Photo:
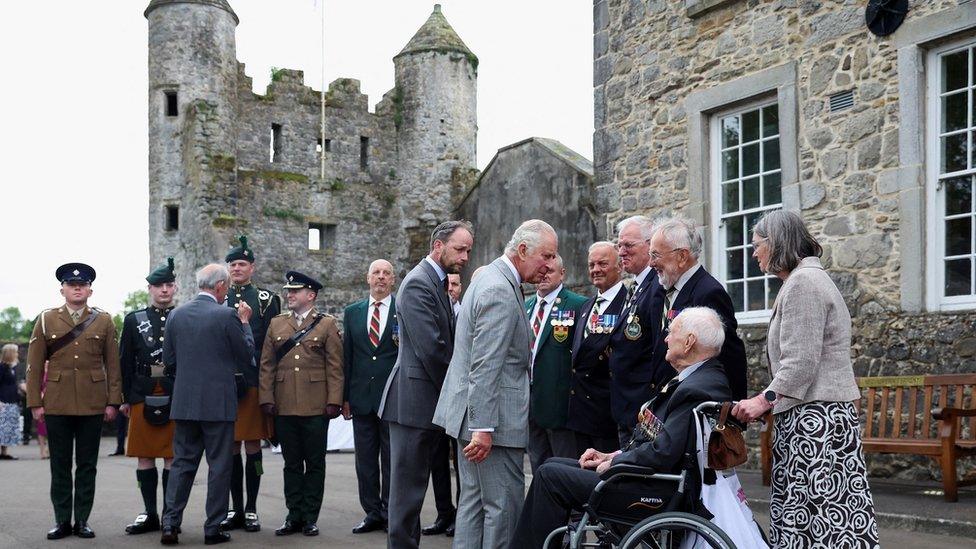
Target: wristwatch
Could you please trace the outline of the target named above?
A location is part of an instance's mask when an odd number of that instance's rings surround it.
[[[775,391],[771,390],[767,390],[762,393],[764,398],[771,408],[773,407],[778,399],[778,396]]]

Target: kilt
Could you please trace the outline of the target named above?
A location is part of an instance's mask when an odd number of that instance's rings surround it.
[[[158,426],[149,424],[144,417],[144,402],[131,405],[125,455],[130,457],[145,458],[163,458],[170,459],[174,457],[173,450],[173,441],[175,426],[175,422],[171,420],[164,425]],[[165,394],[161,387],[157,384],[153,391],[154,395]]]
[[[271,438],[274,433],[272,419],[265,416],[260,407],[257,387],[249,387],[245,396],[238,401],[237,419],[235,423],[234,436],[235,442],[266,439]]]

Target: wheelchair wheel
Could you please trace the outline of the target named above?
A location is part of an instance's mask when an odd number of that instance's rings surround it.
[[[636,525],[629,531],[620,544],[620,549],[677,549],[688,536],[696,536],[698,541],[703,542],[711,549],[733,549],[737,548],[724,532],[712,523],[696,515],[680,512],[668,512],[649,517]],[[689,548],[697,545],[684,545]]]

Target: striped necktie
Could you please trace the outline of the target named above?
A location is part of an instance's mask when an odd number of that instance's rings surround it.
[[[583,335],[584,339],[595,329],[599,314],[599,308],[601,304],[607,301],[603,296],[597,298],[590,312],[590,314],[585,326]]]
[[[666,291],[663,311],[662,313],[661,330],[663,333],[667,329],[670,323],[668,316],[672,306],[673,298],[677,291],[674,286]]]
[[[547,303],[544,299],[540,299],[538,303],[538,309],[533,322],[533,332],[534,336],[532,342],[531,348],[534,350],[539,334],[540,334],[544,317],[545,308]]]
[[[378,301],[373,303],[373,310],[369,325],[369,338],[374,348],[379,346],[380,338],[380,310],[381,302]]]

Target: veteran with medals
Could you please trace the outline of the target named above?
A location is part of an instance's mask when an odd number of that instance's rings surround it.
[[[122,394],[115,326],[109,314],[88,305],[96,273],[92,267],[81,263],[69,263],[59,267],[55,274],[60,283],[65,305],[42,312],[36,320],[30,340],[27,358],[27,403],[35,420],[45,419],[49,436],[51,481],[50,493],[57,525],[46,535],[51,541],[73,535],[83,538],[92,538],[96,535],[87,523],[94,501],[97,458],[103,420],[112,422],[116,415],[116,407],[122,403]],[[46,386],[42,393],[42,386],[46,377]]]
[[[234,438],[234,455],[231,482],[232,509],[220,528],[227,530],[242,528],[248,532],[260,531],[260,524],[256,510],[256,502],[263,468],[261,440],[272,437],[273,425],[261,414],[258,395],[258,366],[261,360],[261,352],[270,320],[281,312],[281,303],[278,294],[252,284],[252,277],[256,269],[254,252],[249,246],[247,237],[242,234],[239,238],[239,246],[232,248],[225,258],[231,278],[231,285],[227,294],[226,305],[237,308],[241,302],[246,302],[253,312],[249,322],[254,339],[255,353],[253,366],[243,370],[243,382],[246,387],[239,401]],[[242,442],[246,455],[246,463],[241,460],[240,449]],[[245,504],[244,499],[245,478],[247,499]]]
[[[281,445],[284,462],[284,495],[288,513],[283,525],[274,532],[280,536],[301,532],[307,536],[319,535],[317,524],[324,492],[326,443],[329,421],[339,415],[342,409],[344,384],[342,339],[334,317],[316,312],[313,304],[323,284],[297,271],[288,271],[285,286],[288,312],[272,318],[263,348],[260,371],[260,405],[266,415],[274,418],[276,435]]]
[[[562,258],[556,255],[553,270],[548,272],[537,286],[537,293],[524,303],[532,332],[532,356],[530,382],[529,432],[528,451],[533,474],[550,457],[574,458],[578,456],[574,433],[566,427],[572,365],[571,347],[581,307],[587,298],[566,289],[562,284],[565,274]]]
[[[164,375],[162,356],[166,321],[175,306],[174,297],[177,290],[173,258],[168,258],[167,264],[152,271],[147,277],[150,306],[130,313],[124,317],[119,347],[123,395],[126,402],[119,409],[129,420],[128,436],[125,455],[138,458],[136,480],[146,509],[125,530],[126,534],[134,535],[160,530],[160,515],[157,509],[157,491],[161,480],[164,503],[169,473],[173,459],[173,440],[175,424],[169,417],[170,403],[173,387],[173,379]],[[160,479],[155,462],[157,458],[163,459],[163,468]]]

